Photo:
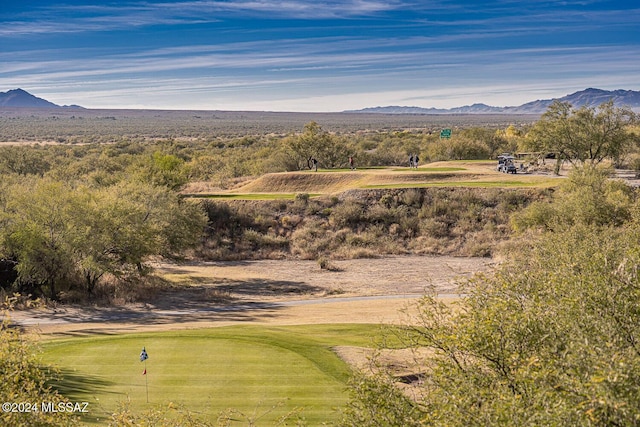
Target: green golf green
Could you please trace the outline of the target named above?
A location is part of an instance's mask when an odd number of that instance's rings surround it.
[[[311,426],[335,420],[338,415],[335,410],[345,403],[349,368],[330,348],[340,345],[372,346],[372,336],[378,335],[380,326],[374,325],[310,325],[283,327],[239,326],[208,329],[53,340],[43,345],[43,362],[58,366],[66,378],[56,387],[74,402],[89,402],[89,412],[84,421],[103,425],[120,402],[130,399],[132,410],[139,411],[170,403],[183,406],[199,416],[215,420],[221,412],[231,409],[247,414],[263,415],[260,425],[272,425],[281,417],[294,410],[301,410],[301,415]],[[140,362],[139,356],[144,346],[149,356],[148,361]]]

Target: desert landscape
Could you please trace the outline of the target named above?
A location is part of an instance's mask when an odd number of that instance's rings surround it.
[[[484,357],[483,349],[452,350],[450,341],[466,335],[470,343],[504,315],[546,317],[535,310],[562,310],[567,302],[549,295],[546,283],[531,301],[520,294],[531,278],[548,277],[559,288],[569,286],[547,268],[582,255],[583,227],[594,219],[616,225],[618,234],[630,227],[637,175],[631,160],[612,169],[588,168],[553,153],[525,151],[533,135],[546,121],[513,123],[514,117],[412,117],[321,115],[331,132],[313,120],[292,131],[307,115],[216,114],[216,120],[203,120],[200,112],[25,112],[2,115],[6,125],[1,148],[2,195],[2,272],[6,333],[37,341],[41,352],[34,364],[54,366],[61,375],[48,379],[50,398],[85,405],[89,411],[67,421],[89,425],[119,425],[164,417],[182,425],[235,425],[277,425],[283,421],[306,425],[348,422],[348,413],[377,395],[368,388],[385,384],[394,392],[391,408],[406,423],[405,405],[418,405],[436,396],[425,388],[429,370],[440,363],[473,364]],[[496,157],[512,150],[515,173],[499,172]],[[531,319],[505,322],[496,331],[535,321]],[[436,129],[451,125],[454,135],[442,139]],[[309,152],[322,158],[318,168],[309,166]],[[618,271],[627,271],[627,261],[620,261]],[[409,166],[406,154],[421,161]],[[584,253],[585,265],[597,255]],[[556,254],[542,263],[547,250]]]
[[[500,2],[427,2],[367,0],[134,0],[117,2],[3,1],[0,29],[0,427],[335,427],[640,426],[640,115],[638,6],[625,1]]]

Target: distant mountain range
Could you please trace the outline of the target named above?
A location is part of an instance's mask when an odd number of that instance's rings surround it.
[[[640,111],[640,91],[624,90],[610,91],[590,88],[560,98],[534,101],[517,106],[503,107],[495,107],[480,103],[467,106],[445,109],[415,107],[393,106],[365,108],[360,110],[349,110],[344,112],[353,113],[409,114],[543,114],[554,101],[569,102],[573,107],[578,108],[585,106],[597,106],[612,99],[617,107],[628,107],[636,111]]]
[[[557,99],[537,100],[519,106],[501,107],[495,107],[480,103],[456,108],[445,109],[399,106],[393,106],[366,108],[359,110],[349,110],[345,113],[370,113],[393,114],[541,114],[545,112],[551,103],[557,100],[569,103],[577,108],[584,106],[597,106],[612,99],[615,105],[620,107],[626,106],[640,113],[640,91],[626,90],[618,90],[612,91],[590,88]],[[19,108],[65,108],[84,109],[77,105],[61,106],[35,96],[22,89],[15,89],[0,93],[0,107]]]
[[[76,108],[81,109],[82,107],[76,105],[66,106],[61,106],[41,98],[35,96],[22,89],[15,89],[4,92],[0,92],[0,107],[32,108]]]

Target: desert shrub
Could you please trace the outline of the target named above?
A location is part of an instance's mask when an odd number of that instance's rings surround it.
[[[376,224],[380,224],[389,225],[397,221],[398,215],[397,209],[387,207],[381,204],[375,204],[368,209],[367,214],[367,218],[369,223]]]
[[[289,242],[286,238],[279,236],[272,236],[267,234],[263,234],[251,229],[244,231],[243,240],[247,242],[252,246],[251,250],[253,251],[271,249],[276,249],[283,250],[287,249]]]
[[[358,373],[350,380],[350,387],[351,399],[349,405],[345,408],[343,418],[339,425],[346,427],[380,426],[397,427],[404,427],[421,426],[422,413],[416,405],[396,387],[393,378],[381,375],[377,376],[366,376]]]
[[[414,208],[418,208],[422,206],[423,200],[423,192],[417,189],[407,189],[400,194],[400,203]]]
[[[528,193],[515,191],[508,191],[496,193],[495,201],[490,202],[495,206],[498,211],[503,212],[509,215],[514,212],[522,210],[525,207],[532,203],[532,199],[543,198],[549,198],[553,192],[553,190],[547,190],[539,197],[533,195]]]
[[[328,231],[325,227],[322,221],[317,220],[313,221],[307,221],[304,226],[298,228],[291,236],[291,255],[298,256],[303,259],[317,259],[318,255],[324,253],[334,247],[339,240],[334,239],[334,233]]]
[[[319,266],[322,270],[325,270],[335,272],[342,271],[339,267],[332,263],[329,259],[324,256],[322,256],[317,259],[317,262]]]
[[[365,207],[362,203],[352,199],[346,199],[343,203],[339,204],[333,208],[330,216],[330,220],[333,225],[338,228],[347,227],[355,228],[360,224],[366,221],[367,215],[366,217]]]
[[[210,237],[216,236],[219,239],[223,237],[233,238],[242,234],[243,230],[253,224],[253,218],[247,213],[240,213],[237,208],[231,206],[227,203],[221,202],[216,202],[207,200],[202,203],[207,219],[207,232]]]
[[[382,225],[374,225],[369,227],[364,231],[355,233],[351,233],[345,237],[345,243],[350,246],[361,247],[376,247],[381,241],[380,239],[384,238],[388,235],[384,226]]]
[[[499,240],[496,237],[498,230],[484,229],[482,230],[468,233],[464,236],[464,240],[460,249],[460,255],[474,257],[490,257],[494,252],[496,245]]]
[[[407,319],[404,328],[394,331],[394,337],[399,338],[410,348],[428,349],[417,371],[422,378],[415,400],[398,399],[398,388],[391,383],[387,372],[371,377],[357,377],[352,386],[352,398],[344,425],[354,425],[361,421],[368,425],[413,425],[418,420],[423,425],[470,426],[500,425],[597,426],[613,425],[638,426],[640,409],[640,355],[636,338],[640,333],[640,286],[637,266],[640,260],[637,244],[640,234],[638,222],[624,228],[594,228],[580,223],[562,231],[546,234],[533,245],[523,246],[492,275],[475,277],[466,288],[466,297],[452,306],[428,294]]]
[[[386,193],[381,196],[379,200],[379,204],[383,206],[388,208],[393,207],[397,205],[397,201],[395,197],[391,194],[390,193]]]
[[[565,228],[574,224],[582,224],[594,226],[615,225],[622,225],[630,219],[634,195],[633,190],[621,181],[608,179],[609,171],[592,166],[574,167],[568,178],[554,195],[552,205],[542,202],[534,203],[527,208],[513,215],[512,224],[515,229],[520,231],[532,227],[540,227],[550,230]]]
[[[309,199],[305,208],[300,200],[271,202],[263,201],[205,202],[209,220],[209,233],[198,254],[208,259],[231,259],[254,258],[264,256],[271,257],[270,250],[279,257],[288,256],[315,259],[319,256],[330,258],[351,258],[381,254],[418,253],[472,255],[490,255],[500,241],[509,238],[506,225],[512,212],[534,200],[544,198],[543,192],[528,190],[468,189],[425,189],[364,191],[348,195],[342,201],[338,197]],[[481,236],[482,243],[471,245],[471,235]]]
[[[408,238],[412,238],[418,234],[420,230],[420,221],[418,217],[410,214],[399,219],[399,224],[401,232]]]
[[[192,160],[187,164],[188,176],[189,180],[194,181],[212,180],[216,178],[218,172],[224,165],[224,161],[220,156],[203,155]]]
[[[422,234],[438,238],[443,238],[449,236],[449,225],[446,223],[435,218],[428,218],[420,222],[420,230],[421,234]]]
[[[524,210],[514,215],[511,220],[512,227],[517,231],[522,231],[533,228],[553,228],[552,221],[558,217],[557,207],[548,202],[542,202],[538,201],[531,204]]]
[[[50,402],[56,405],[60,402],[69,402],[51,387],[48,382],[59,379],[59,373],[52,367],[41,366],[38,360],[36,342],[30,339],[15,328],[9,328],[8,320],[4,314],[0,326],[0,380],[3,384],[0,388],[0,402],[19,403],[29,402],[37,406],[37,410],[29,412],[15,412],[3,410],[0,414],[0,425],[16,427],[48,426],[55,427],[80,425],[76,416],[67,412],[43,412],[40,406],[40,402]]]
[[[431,161],[463,160],[480,159],[486,159],[490,157],[491,150],[484,144],[480,142],[472,140],[454,138],[450,140],[442,140],[431,144],[427,147],[426,154],[427,159]]]
[[[437,218],[443,222],[452,223],[456,220],[460,206],[459,201],[454,198],[451,194],[443,192],[434,192],[429,198],[425,200],[418,214],[419,218]]]
[[[308,203],[310,198],[308,193],[297,193],[295,196],[295,201],[300,204],[304,206],[306,206]]]

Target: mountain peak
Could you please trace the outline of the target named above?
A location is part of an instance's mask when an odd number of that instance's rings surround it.
[[[407,113],[409,108],[412,114],[543,114],[554,101],[568,102],[576,109],[584,106],[595,107],[611,100],[618,107],[628,107],[635,111],[640,111],[640,91],[626,90],[620,89],[611,91],[594,88],[588,88],[559,98],[532,101],[519,106],[505,107],[494,107],[482,103],[447,109],[426,108],[418,107],[386,107],[366,108],[362,110],[348,111],[356,113],[365,112],[393,114],[400,114]]]
[[[41,98],[37,97],[22,89],[18,88],[4,92],[0,92],[0,107],[34,108],[63,108],[58,105]]]

